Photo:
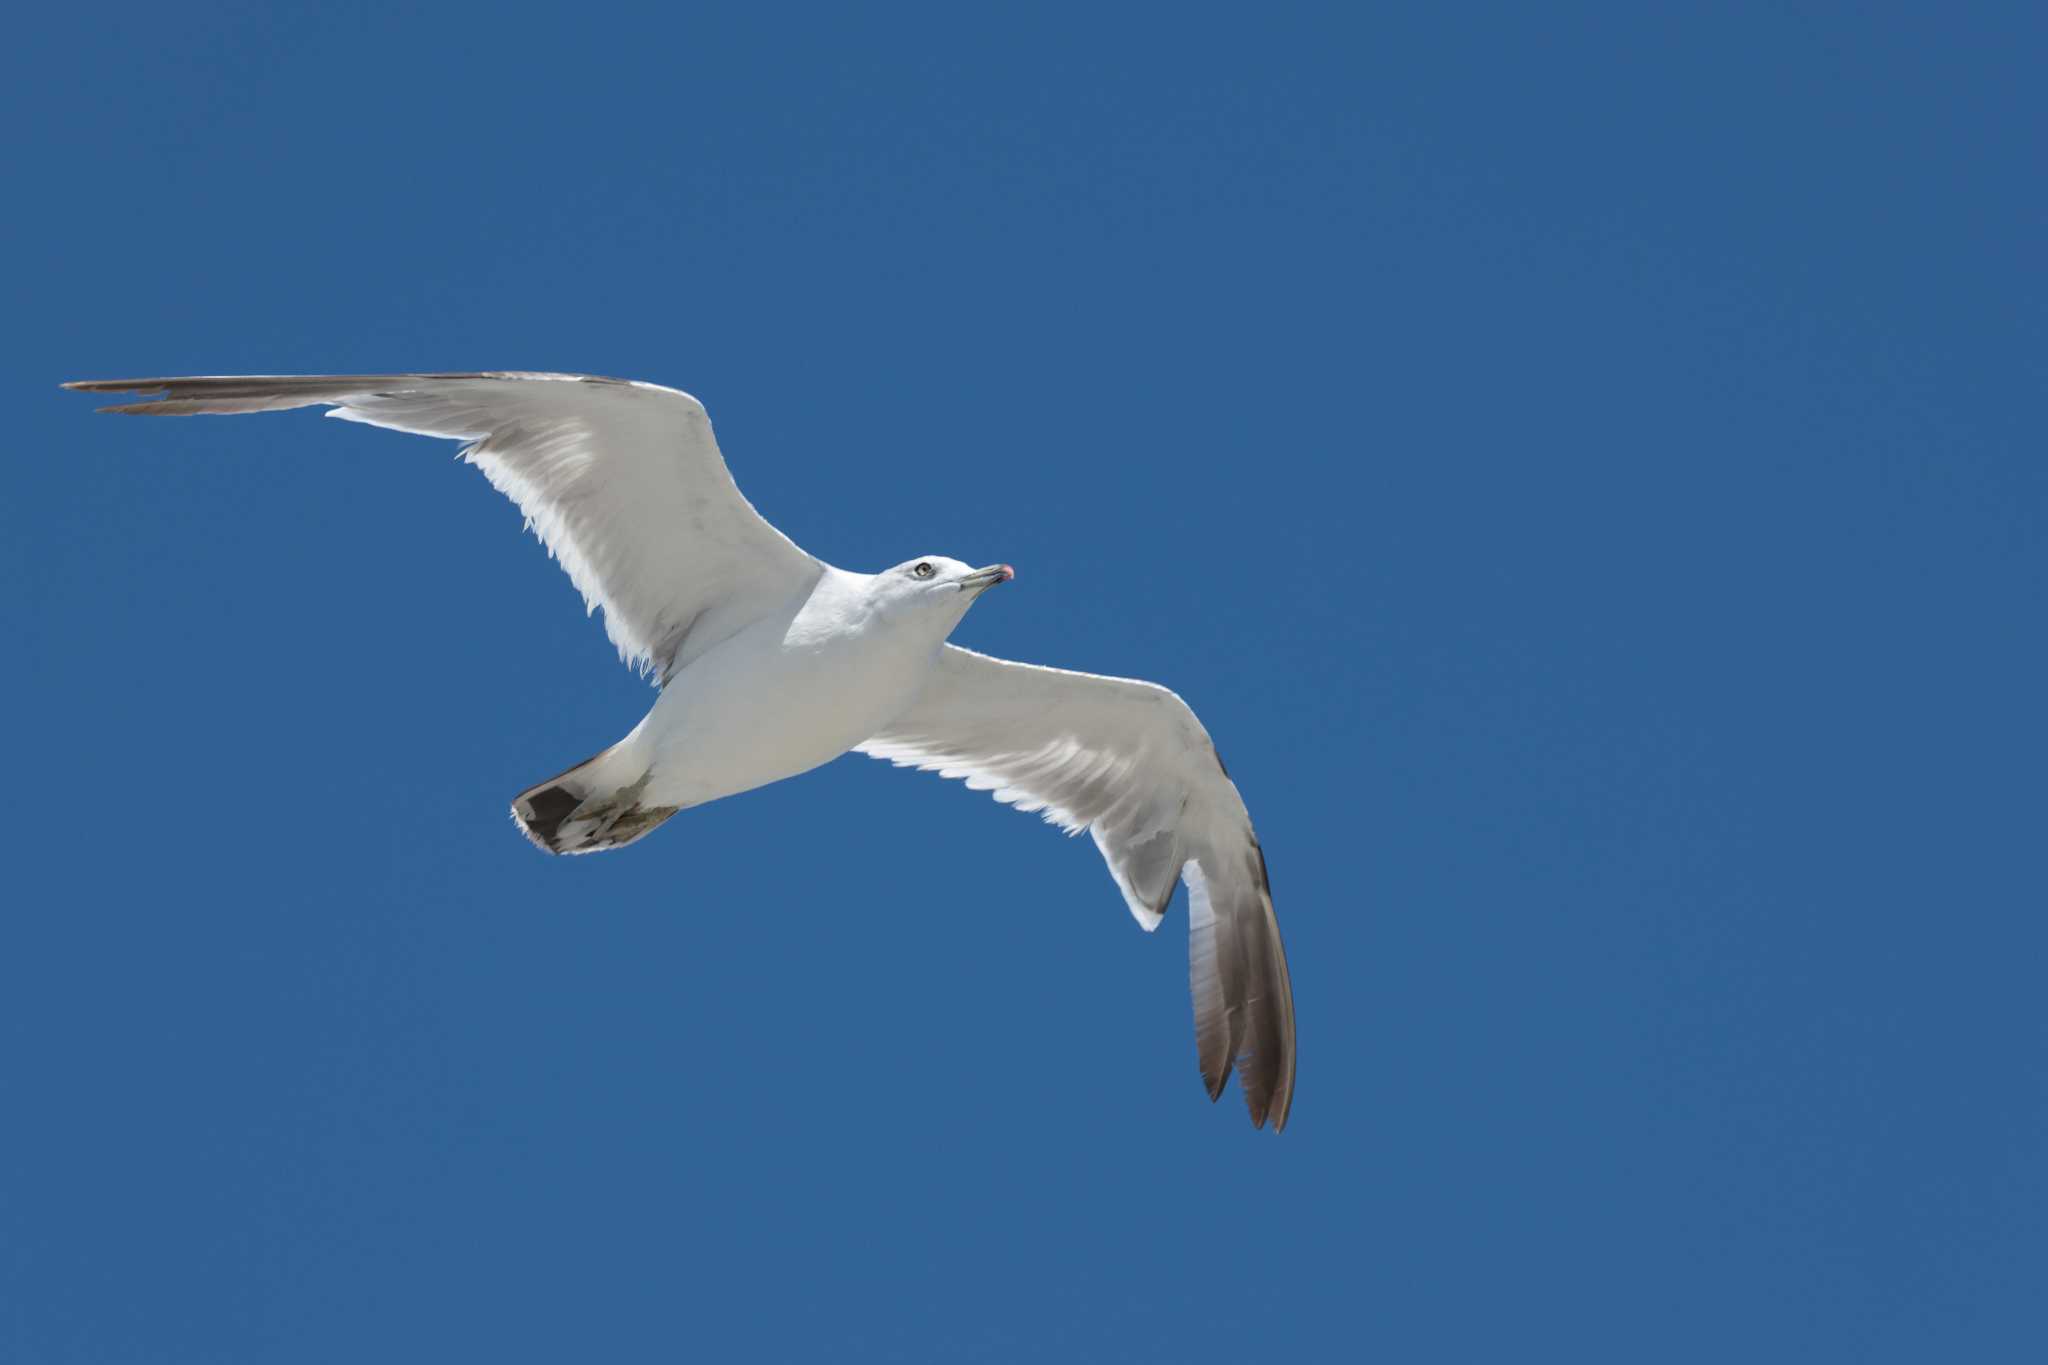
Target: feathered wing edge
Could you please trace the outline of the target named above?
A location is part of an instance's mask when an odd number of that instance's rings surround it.
[[[1295,1083],[1296,1049],[1291,984],[1262,851],[1254,838],[1242,855],[1206,850],[1183,866],[1182,878],[1189,891],[1190,982],[1201,1071],[1212,1101],[1218,1098],[1234,1068],[1254,1127],[1263,1127],[1270,1117],[1275,1132],[1285,1130]],[[1218,875],[1209,874],[1203,859],[1220,866]]]
[[[1254,1127],[1285,1130],[1295,1089],[1296,1037],[1291,982],[1262,849],[1247,826],[1237,848],[1224,847],[1222,841],[1198,844],[1179,867],[1179,879],[1188,889],[1190,987],[1200,1070],[1209,1099],[1217,1101],[1234,1069]],[[1098,830],[1074,821],[1070,812],[979,774],[955,759],[922,753],[907,745],[872,741],[855,750],[898,766],[965,780],[970,790],[987,790],[999,802],[1040,816],[1071,836],[1089,828],[1140,926],[1149,934],[1161,923],[1171,901],[1172,880],[1153,905],[1130,884]]]
[[[720,452],[701,404],[688,394],[664,386],[595,376],[503,371],[367,375],[277,376],[197,376],[75,381],[62,386],[83,393],[156,395],[101,411],[158,416],[250,413],[326,405],[331,416],[397,431],[466,442],[461,455],[519,507],[527,523],[579,590],[587,613],[603,608],[605,629],[624,661],[659,682],[747,618],[814,581],[824,567],[764,519],[739,490]]]
[[[170,376],[150,378],[68,381],[60,385],[66,390],[103,394],[159,393],[159,397],[100,408],[100,412],[133,415],[223,415],[282,410],[340,402],[351,395],[421,381],[514,380],[549,380],[617,385],[630,383],[601,377],[504,371],[500,372],[441,372],[406,374],[239,376]]]
[[[999,753],[960,708],[964,700],[985,701],[989,693],[974,686],[948,688],[855,751],[966,784],[1073,834],[1091,833],[1135,919],[1149,933],[1169,909],[1176,877],[1189,888],[1190,980],[1200,1069],[1208,1095],[1216,1101],[1235,1069],[1254,1126],[1285,1129],[1295,1086],[1296,1044],[1291,984],[1264,857],[1239,796],[1194,715],[1177,696],[1153,684],[993,659],[949,644],[944,655],[949,670],[998,670],[1013,681],[1046,686],[1096,686],[1146,702],[1117,727],[1125,747],[1114,753],[1053,733],[1041,744]],[[1143,792],[1129,787],[1145,765],[1148,717],[1177,714],[1186,721],[1213,771],[1181,773],[1169,791]]]

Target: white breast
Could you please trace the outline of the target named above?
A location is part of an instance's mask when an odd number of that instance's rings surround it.
[[[888,629],[850,608],[844,590],[829,586],[796,609],[764,619],[698,658],[669,683],[656,705],[627,742],[645,746],[650,756],[648,802],[667,805],[699,804],[799,774],[839,756],[871,736],[918,692],[940,642]]]

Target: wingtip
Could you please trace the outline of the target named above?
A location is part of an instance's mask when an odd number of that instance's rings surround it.
[[[1290,1117],[1292,1094],[1257,1096],[1245,1088],[1243,1073],[1234,1066],[1214,1081],[1205,1074],[1203,1078],[1204,1086],[1211,1104],[1218,1102],[1227,1086],[1229,1076],[1235,1072],[1239,1076],[1240,1092],[1245,1100],[1249,1117],[1255,1130],[1265,1130],[1270,1120],[1272,1132],[1277,1135],[1284,1131]]]
[[[162,380],[128,379],[124,380],[84,380],[62,381],[59,387],[71,391],[94,392],[132,392],[166,387]]]
[[[161,380],[74,380],[60,382],[60,388],[66,391],[103,394],[142,393],[154,392],[160,396],[143,402],[103,406],[96,409],[97,413],[131,414],[138,415],[162,411],[158,404],[169,387]]]
[[[1240,1087],[1253,1127],[1264,1130],[1270,1120],[1272,1130],[1276,1135],[1284,1130],[1290,1118],[1293,1095],[1293,1071],[1291,1049],[1282,1074],[1274,1079],[1260,1074],[1255,1089],[1250,1074],[1242,1064],[1237,1069]]]

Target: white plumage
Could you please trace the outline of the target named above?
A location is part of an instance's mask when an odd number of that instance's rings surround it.
[[[969,604],[1012,572],[927,555],[874,575],[839,570],[808,555],[757,514],[732,481],[701,403],[661,386],[567,374],[475,373],[421,375],[173,378],[72,383],[77,390],[160,394],[110,411],[159,415],[254,412],[326,404],[334,417],[470,443],[462,454],[515,503],[594,609],[623,658],[663,684],[654,708],[619,744],[514,799],[514,816],[534,843],[554,853],[596,852],[633,842],[682,809],[802,772],[850,750],[950,776],[1096,841],[1132,914],[1148,932],[1162,922],[1178,880],[1189,886],[1190,966],[1201,1071],[1212,1099],[1235,1068],[1255,1123],[1285,1126],[1294,1087],[1292,994],[1261,852],[1244,805],[1199,721],[1175,693],[1153,684],[997,660],[945,643]]]

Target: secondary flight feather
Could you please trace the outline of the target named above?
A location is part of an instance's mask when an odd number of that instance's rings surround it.
[[[1235,1070],[1255,1126],[1285,1127],[1294,1091],[1295,1043],[1291,989],[1262,853],[1241,798],[1198,719],[1175,693],[1154,684],[993,659],[946,642],[970,605],[1013,571],[923,554],[874,575],[837,569],[807,554],[758,514],[735,486],[698,400],[660,385],[575,375],[499,372],[396,375],[192,377],[72,382],[77,391],[156,395],[104,410],[145,415],[230,414],[326,405],[332,417],[467,443],[461,454],[516,505],[604,623],[624,661],[654,675],[662,689],[650,712],[616,745],[515,797],[512,814],[530,840],[549,853],[593,853],[635,842],[681,810],[800,773],[850,751],[934,771],[1094,839],[1131,913],[1148,932],[1166,915],[1177,881],[1189,887],[1190,969],[1200,1070],[1212,1100]]]

